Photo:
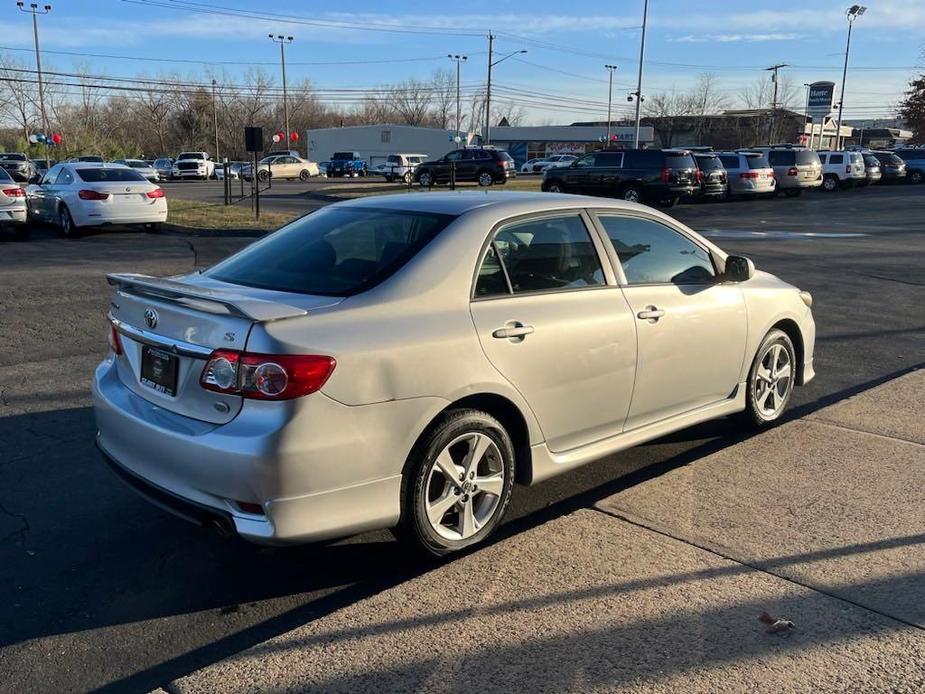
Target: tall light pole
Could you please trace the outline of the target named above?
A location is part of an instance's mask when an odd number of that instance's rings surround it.
[[[289,36],[268,34],[270,40],[280,45],[281,63],[283,94],[285,133],[286,147],[287,151],[291,149],[289,114],[287,92],[287,82],[285,60],[285,45],[289,44],[293,41],[293,37]]]
[[[24,5],[24,2],[20,1],[16,3],[20,11],[32,14],[36,60],[39,95],[43,132],[45,136],[44,145],[44,157],[47,172],[49,167],[48,146],[48,142],[47,138],[51,135],[48,131],[48,124],[45,106],[39,43],[37,16],[41,14],[48,14],[52,8],[50,4],[45,4],[40,10],[37,3],[30,3],[28,10]]]
[[[214,134],[214,145],[215,143],[214,159],[217,163],[219,160],[219,139],[217,113],[216,90],[216,79],[211,79],[212,93],[213,126]]]
[[[809,122],[809,100],[811,84],[809,83],[804,83],[803,85],[806,89],[806,99],[804,113],[804,125],[803,132],[804,138],[807,126]],[[809,148],[812,149],[812,130],[810,136]]]
[[[485,113],[485,134],[483,140],[484,145],[490,143],[490,127],[491,116],[490,111],[491,91],[492,69],[497,64],[515,55],[529,52],[524,49],[514,51],[495,61],[492,60],[493,56],[493,44],[494,38],[493,34],[489,33],[489,41],[488,68],[486,94]]]
[[[768,129],[768,145],[772,145],[773,130],[775,119],[777,104],[779,69],[788,66],[787,64],[776,64],[766,69],[766,71],[772,71],[773,94]]]
[[[851,31],[854,20],[865,13],[867,9],[866,6],[856,5],[852,5],[846,12],[848,23],[848,28],[842,84],[841,85],[841,97],[839,103],[839,108],[836,137],[836,149],[841,149],[841,135],[842,119],[845,96],[845,86],[848,64],[850,47]]]
[[[643,100],[642,93],[643,71],[647,23],[647,18],[648,0],[644,0],[643,20],[641,38],[640,53],[636,95],[634,148],[639,149],[641,101]]]
[[[460,109],[460,72],[461,64],[467,60],[467,55],[451,54],[447,54],[449,59],[456,63],[456,137],[455,142],[460,143],[460,124],[461,120]]]
[[[611,116],[612,96],[613,72],[617,69],[617,65],[606,64],[604,67],[608,70],[609,76],[608,98],[607,121],[607,146],[610,146],[612,131],[612,120]]]

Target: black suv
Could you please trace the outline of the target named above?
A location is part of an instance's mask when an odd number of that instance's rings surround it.
[[[698,151],[694,151],[693,155],[698,168],[697,182],[698,188],[695,193],[698,199],[722,199],[726,197],[728,190],[726,170],[722,162],[716,154]]]
[[[490,186],[494,184],[504,184],[508,179],[516,176],[514,159],[505,151],[489,148],[467,148],[451,151],[440,159],[421,163],[415,171],[415,180],[423,187],[430,187],[436,184],[450,182],[452,174],[452,168],[455,162],[455,177],[457,182],[476,182],[481,186]]]
[[[602,196],[615,196],[631,202],[654,201],[669,207],[674,205],[683,197],[691,196],[698,187],[698,168],[691,153],[686,150],[657,150],[628,149],[624,150],[600,150],[579,158],[568,167],[549,169],[545,172],[542,187],[543,191],[575,193]]]

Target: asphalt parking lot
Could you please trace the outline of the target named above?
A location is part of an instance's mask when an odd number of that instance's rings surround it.
[[[0,611],[0,681],[12,691],[81,691],[102,687],[134,691],[151,689],[367,597],[410,584],[433,568],[398,551],[389,533],[371,533],[342,542],[291,549],[266,549],[220,538],[168,516],[127,491],[101,463],[93,445],[94,428],[88,393],[89,374],[105,350],[106,271],[170,274],[209,264],[249,242],[240,238],[147,235],[131,231],[91,233],[76,241],[62,241],[51,230],[37,230],[28,244],[0,240],[0,496],[0,584],[6,588]],[[812,292],[818,329],[815,382],[796,392],[790,419],[801,417],[905,373],[925,362],[925,229],[925,187],[885,186],[866,190],[783,199],[680,206],[670,213],[731,251],[752,257],[758,266]],[[517,534],[536,531],[570,513],[590,508],[608,496],[722,450],[742,438],[732,423],[721,421],[696,427],[599,462],[531,489],[519,488],[496,546]],[[269,208],[295,211],[324,203],[306,196],[316,184],[277,183],[264,199]],[[169,183],[169,195],[221,201],[220,183]]]

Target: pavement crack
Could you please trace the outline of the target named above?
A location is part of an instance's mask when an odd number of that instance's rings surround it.
[[[28,519],[24,514],[8,510],[1,502],[0,505],[0,513],[18,520],[22,526],[0,539],[0,545],[15,538],[23,551],[28,553],[29,551],[26,546],[26,537],[31,529]]]
[[[193,255],[193,266],[196,267],[198,266],[198,252],[194,244],[188,239],[184,238],[178,239],[183,243],[189,248]]]
[[[850,427],[843,424],[824,419],[818,415],[807,417],[805,421],[825,426],[852,432],[890,440],[903,442],[918,446],[925,446],[922,442],[898,436],[873,432],[866,430]]]
[[[632,518],[621,513],[592,506],[590,509],[629,524],[637,528],[648,531],[708,553],[725,560],[764,574],[856,607],[865,611],[925,632],[925,626],[875,608],[821,587],[804,582],[770,569],[758,563],[746,560],[703,543],[673,533],[666,529],[662,529]]]

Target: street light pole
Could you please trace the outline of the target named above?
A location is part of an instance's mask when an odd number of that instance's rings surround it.
[[[640,52],[637,87],[636,94],[634,147],[638,150],[640,135],[640,120],[642,96],[643,71],[646,35],[647,23],[648,0],[644,0],[644,7]]]
[[[867,9],[866,6],[856,5],[852,5],[846,12],[848,23],[848,28],[842,84],[841,85],[841,97],[839,103],[839,109],[836,136],[836,149],[841,149],[841,134],[843,110],[845,97],[845,87],[849,56],[850,46],[851,32],[854,20],[865,13]]]
[[[806,100],[804,112],[804,123],[803,132],[804,138],[806,133],[806,129],[809,122],[809,100],[811,84],[807,83],[802,84],[806,89]],[[810,134],[810,139],[809,148],[812,149],[812,130]]]
[[[37,18],[39,14],[48,14],[52,8],[50,4],[45,4],[40,11],[37,3],[30,3],[29,8],[25,8],[24,2],[20,1],[16,3],[20,11],[32,14],[36,60],[39,95],[43,132],[45,136],[44,145],[44,155],[46,170],[47,171],[49,167],[48,146],[48,137],[49,137],[47,116],[45,107],[44,92],[40,54],[39,40]]]
[[[787,67],[787,64],[776,64],[766,69],[766,71],[773,71],[772,79],[773,85],[773,94],[768,129],[768,145],[772,145],[773,130],[777,106],[778,84],[778,72],[780,68]]]
[[[287,81],[285,61],[285,45],[292,43],[294,37],[290,36],[268,34],[270,40],[280,45],[281,59],[281,65],[283,92],[284,117],[285,125],[285,133],[286,147],[287,151],[291,149],[289,115],[287,91]]]
[[[219,139],[217,113],[216,90],[216,79],[211,79],[212,93],[213,120],[214,140],[215,146],[214,157],[214,161],[219,162]]]
[[[608,70],[609,76],[608,98],[607,121],[607,145],[609,148],[612,134],[612,117],[611,119],[612,95],[613,73],[617,68],[617,65],[606,64],[604,67]]]
[[[467,60],[467,55],[451,54],[447,54],[449,59],[456,63],[456,143],[460,143],[460,125],[461,121],[460,98],[460,73],[461,63]]]
[[[489,33],[488,73],[487,78],[485,111],[485,134],[483,140],[483,144],[490,144],[490,127],[491,116],[490,112],[491,92],[492,68],[501,62],[515,55],[529,52],[523,49],[512,52],[493,62],[493,44],[494,38],[493,34]]]

